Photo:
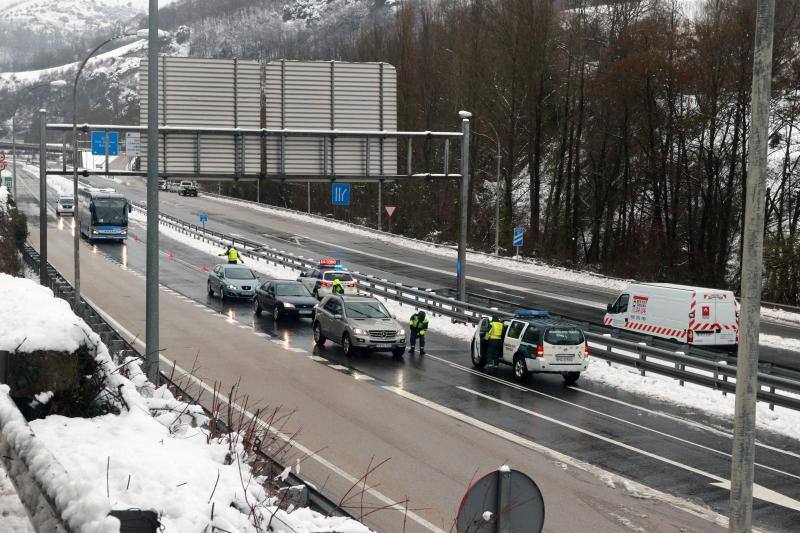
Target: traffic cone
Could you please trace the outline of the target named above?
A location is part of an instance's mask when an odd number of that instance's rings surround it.
[[[139,242],[140,240],[140,239],[137,234],[132,234],[132,236],[133,240]]]
[[[171,260],[175,260],[175,258],[174,254],[172,250],[169,250],[168,255],[168,259]]]
[[[208,269],[206,265],[204,264],[202,264],[201,267],[201,272],[208,272]]]

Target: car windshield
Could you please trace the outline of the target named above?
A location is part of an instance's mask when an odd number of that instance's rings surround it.
[[[582,344],[584,341],[583,333],[579,329],[573,328],[551,328],[546,331],[544,338],[545,342],[552,345],[575,345]]]
[[[228,279],[246,280],[255,279],[255,277],[251,270],[244,268],[225,268],[225,277]]]
[[[93,198],[93,216],[95,225],[120,226],[128,226],[128,204],[126,199],[122,198]]]
[[[390,318],[391,315],[381,303],[377,301],[360,301],[358,302],[346,302],[345,307],[348,318]]]
[[[307,297],[311,297],[311,295],[304,285],[297,283],[290,284],[276,284],[276,296],[290,296]]]
[[[325,272],[323,279],[325,280],[332,281],[337,279],[341,281],[352,281],[353,279],[349,273],[345,272],[331,271],[333,272]]]

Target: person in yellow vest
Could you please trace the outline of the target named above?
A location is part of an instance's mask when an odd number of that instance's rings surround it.
[[[333,295],[339,294],[341,295],[345,293],[344,288],[340,280],[338,279],[334,279],[332,283],[332,289],[331,291]]]
[[[420,351],[420,355],[425,355],[425,336],[428,326],[429,321],[424,311],[420,311],[412,315],[409,321],[410,337],[410,342],[409,353],[414,353],[417,339],[419,339]]]
[[[488,330],[485,335],[485,338],[487,342],[487,364],[490,363],[496,369],[502,356],[503,338],[503,322],[496,317],[492,317]]]
[[[229,245],[226,250],[218,255],[222,257],[227,257],[228,264],[236,264],[240,262],[243,264],[244,262],[239,256],[238,252],[234,247]]]

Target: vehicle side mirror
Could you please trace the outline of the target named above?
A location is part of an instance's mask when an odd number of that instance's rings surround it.
[[[607,304],[607,313],[614,313],[614,304]]]
[[[333,318],[337,320],[340,320],[344,317],[340,314],[335,314]]]
[[[299,274],[299,278],[301,278],[305,277],[305,273],[302,272]]]

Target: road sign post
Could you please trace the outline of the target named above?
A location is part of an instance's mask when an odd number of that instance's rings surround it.
[[[479,479],[469,488],[462,500],[456,520],[456,533],[534,533],[542,530],[545,516],[545,505],[541,491],[533,480],[522,472],[504,466]]]
[[[351,185],[348,183],[334,183],[332,187],[332,204],[335,206],[350,206],[350,199]]]
[[[392,219],[393,215],[397,208],[397,206],[393,206],[385,205],[384,209],[387,215],[388,223],[388,232],[392,234]]]
[[[519,249],[523,246],[523,242],[524,228],[522,227],[515,227],[513,234],[513,245],[516,249],[516,256],[519,257]]]

